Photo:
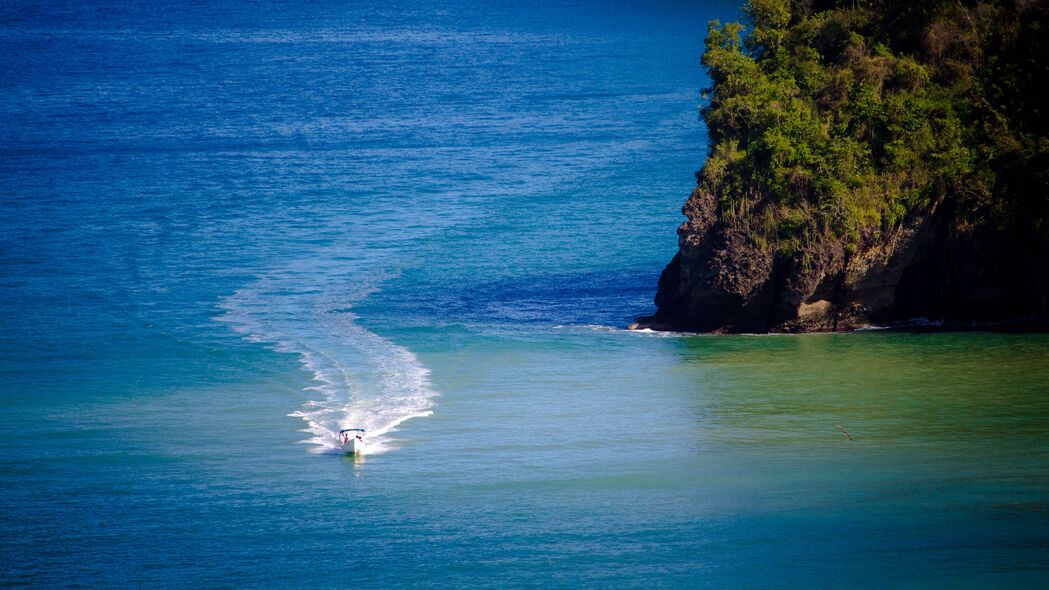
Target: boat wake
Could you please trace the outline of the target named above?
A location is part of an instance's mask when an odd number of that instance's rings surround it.
[[[279,279],[267,278],[228,297],[219,306],[226,312],[219,319],[252,341],[270,344],[275,351],[297,354],[301,365],[312,373],[315,384],[304,389],[315,397],[290,414],[307,422],[303,431],[310,436],[301,442],[312,446],[315,453],[340,453],[338,431],[344,428],[366,428],[369,454],[383,453],[393,447],[390,433],[406,420],[430,415],[436,393],[430,384],[428,371],[411,351],[361,327],[350,307],[377,289],[371,286],[335,296],[284,289]]]

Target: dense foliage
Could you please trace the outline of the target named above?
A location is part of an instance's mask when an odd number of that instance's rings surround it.
[[[829,236],[846,241],[849,250],[901,224],[908,215],[950,202],[972,219],[1010,231],[1049,234],[1049,95],[1039,91],[1049,78],[1049,2],[1036,0],[964,1],[960,0],[823,2],[811,0],[750,0],[745,9],[750,25],[710,23],[702,62],[713,79],[702,112],[710,132],[711,148],[697,189],[717,194],[725,221],[746,226],[763,247],[775,247],[783,254],[794,254],[812,240]]]

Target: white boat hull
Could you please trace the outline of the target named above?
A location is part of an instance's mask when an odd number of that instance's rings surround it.
[[[351,437],[348,442],[342,443],[341,449],[344,454],[351,455],[359,455],[363,454],[365,445],[364,445],[363,441]]]

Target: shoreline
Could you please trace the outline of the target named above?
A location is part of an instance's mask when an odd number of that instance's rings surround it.
[[[964,321],[931,320],[927,318],[916,318],[884,325],[873,324],[841,330],[777,330],[755,331],[734,331],[730,329],[721,329],[706,331],[696,331],[676,327],[671,324],[651,321],[651,316],[643,316],[637,318],[627,326],[626,331],[641,332],[645,331],[686,335],[729,336],[752,335],[842,334],[872,332],[901,332],[924,333],[970,332],[1009,333],[1023,334],[1028,333],[1049,333],[1049,318],[1023,318],[995,321]]]

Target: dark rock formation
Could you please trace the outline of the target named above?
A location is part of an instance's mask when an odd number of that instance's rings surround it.
[[[659,310],[652,316],[638,319],[637,328],[710,332],[802,332],[851,330],[871,325],[903,324],[921,318],[948,326],[968,326],[1020,321],[1044,322],[1049,315],[1049,250],[1034,236],[1016,235],[978,221],[982,216],[944,203],[911,217],[886,236],[870,240],[851,254],[840,240],[828,238],[790,257],[774,253],[771,247],[757,243],[747,231],[723,220],[715,195],[696,190],[682,209],[689,220],[679,227],[679,251],[662,273],[655,301]]]

